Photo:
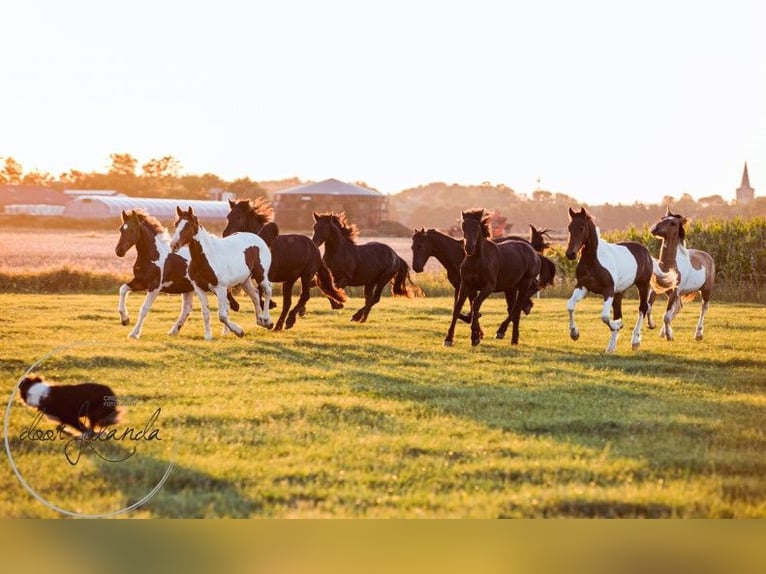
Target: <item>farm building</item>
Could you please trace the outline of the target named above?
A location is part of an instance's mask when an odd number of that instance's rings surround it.
[[[216,201],[152,198],[139,198],[122,195],[111,196],[97,195],[92,196],[84,195],[73,198],[65,207],[64,216],[75,218],[119,218],[122,211],[139,208],[163,221],[175,220],[176,216],[176,206],[187,209],[190,205],[202,221],[215,222],[219,223],[225,220],[230,208],[227,201]]]
[[[334,179],[329,179],[321,182],[305,184],[274,193],[275,219],[282,229],[301,230],[311,229],[313,225],[313,212],[345,211],[350,222],[357,224],[361,230],[378,227],[387,216],[387,196],[380,192]]]
[[[64,210],[69,198],[59,191],[45,186],[25,185],[0,185],[0,212],[11,214],[56,215],[60,215]]]

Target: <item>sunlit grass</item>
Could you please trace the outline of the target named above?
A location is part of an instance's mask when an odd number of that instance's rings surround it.
[[[177,450],[176,466],[166,484],[144,507],[128,516],[511,517],[573,516],[718,517],[766,517],[766,457],[763,337],[766,330],[766,310],[759,306],[714,303],[709,311],[704,342],[693,341],[699,303],[687,305],[675,322],[676,342],[660,341],[657,331],[645,329],[641,350],[631,352],[629,327],[623,331],[615,356],[604,355],[609,332],[599,319],[600,301],[590,297],[578,306],[579,342],[569,340],[564,299],[542,297],[521,324],[520,346],[492,339],[505,303],[495,296],[484,305],[482,323],[488,338],[472,349],[467,325],[459,324],[453,349],[441,346],[450,318],[450,298],[383,299],[362,326],[348,322],[361,300],[355,296],[344,310],[335,311],[316,294],[293,330],[275,334],[256,327],[252,313],[239,312],[235,318],[246,330],[246,338],[222,337],[216,327],[214,342],[204,341],[197,303],[192,317],[176,339],[165,334],[179,311],[180,299],[161,296],[147,319],[141,341],[129,341],[116,313],[117,295],[0,295],[3,388],[6,398],[23,370],[56,347],[85,340],[98,343],[61,352],[43,363],[48,376],[64,383],[91,379],[110,384],[129,404],[127,422],[141,422],[153,408],[162,407],[162,427]],[[63,458],[16,442],[21,461],[46,491],[88,513],[140,499],[139,486],[165,469],[169,456],[166,449],[147,452],[141,465],[101,464],[86,456],[76,481],[67,480]],[[7,465],[1,479],[0,516],[52,516],[56,514],[30,496]],[[29,414],[16,398],[14,415],[26,421]],[[627,325],[633,324],[635,304],[624,304]],[[141,298],[133,296],[128,305],[134,319]]]

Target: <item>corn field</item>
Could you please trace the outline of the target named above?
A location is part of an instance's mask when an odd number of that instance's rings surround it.
[[[104,293],[115,292],[119,285],[130,278],[134,255],[133,250],[124,259],[116,258],[113,250],[118,236],[113,232],[43,232],[27,230],[23,232],[0,232],[0,291],[9,293],[92,292]],[[763,302],[766,298],[766,218],[758,217],[746,220],[738,219],[687,223],[687,246],[709,252],[715,260],[717,277],[715,299],[734,301]],[[575,282],[576,262],[565,258],[565,244],[553,245],[546,255],[557,265],[557,279],[554,287],[546,289],[545,296],[568,296]],[[453,293],[440,265],[431,258],[426,268],[426,273],[412,276],[430,296],[443,296]],[[659,254],[660,240],[651,235],[649,226],[639,229],[631,228],[624,231],[605,234],[605,239],[613,242],[629,240],[645,244],[656,258]],[[410,240],[401,238],[375,238],[392,245],[405,260],[411,261]]]

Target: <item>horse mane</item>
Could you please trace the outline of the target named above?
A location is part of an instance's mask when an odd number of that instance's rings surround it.
[[[254,217],[257,222],[262,226],[269,222],[273,221],[274,217],[274,210],[270,203],[263,197],[258,197],[254,199],[245,199],[230,203],[231,208],[233,209],[237,208],[242,209],[250,216]]]
[[[147,227],[156,235],[161,235],[167,233],[167,230],[155,216],[151,215],[141,208],[135,208],[126,212],[127,217],[135,216],[141,224]]]
[[[486,238],[490,238],[492,235],[490,221],[490,214],[483,208],[474,208],[462,212],[463,221],[468,218],[477,220],[481,226],[482,235]]]
[[[319,217],[325,217],[329,218],[331,222],[337,225],[343,237],[352,243],[354,243],[358,235],[358,230],[356,224],[350,224],[347,220],[345,212],[336,213],[334,212],[325,212],[327,213],[318,214]]]
[[[669,212],[668,215],[675,218],[679,220],[679,229],[678,234],[679,242],[683,245],[685,245],[685,240],[686,236],[685,225],[688,220],[679,214],[674,214]]]

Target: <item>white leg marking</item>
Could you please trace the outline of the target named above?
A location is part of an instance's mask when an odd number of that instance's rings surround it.
[[[182,293],[182,306],[181,313],[177,320],[168,333],[171,336],[177,335],[181,328],[185,323],[191,313],[193,304],[193,292]]]
[[[212,335],[210,323],[210,311],[207,298],[207,294],[203,291],[195,286],[195,291],[200,302],[204,328],[204,336],[205,340],[212,340]]]
[[[695,339],[699,341],[703,339],[704,319],[709,307],[709,300],[702,303],[701,310],[695,334]]]
[[[573,340],[577,340],[579,337],[579,330],[578,330],[574,320],[574,313],[576,305],[578,302],[587,296],[588,292],[587,288],[581,287],[574,290],[570,298],[567,302],[567,308],[569,316],[569,322],[570,336]]]
[[[606,349],[606,353],[611,353],[615,352],[616,348],[617,341],[619,336],[619,330],[612,330],[611,333],[609,342]]]
[[[270,304],[272,296],[272,283],[266,278],[261,282],[260,286],[264,292],[264,304],[262,314],[262,321],[261,325],[269,329],[273,327],[273,324],[270,318]]]
[[[235,334],[239,337],[245,336],[243,329],[229,319],[228,314],[227,286],[218,285],[214,291],[217,298],[219,320]]]
[[[142,329],[143,323],[154,301],[159,293],[159,289],[148,292],[142,305],[139,314],[136,324],[129,335],[129,338],[137,339],[140,338]]]
[[[249,278],[241,284],[246,293],[250,298],[254,308],[256,319],[256,324],[260,326],[264,326],[264,317],[265,315],[264,310],[261,305],[260,298],[258,290]],[[270,299],[270,297],[264,301],[267,313]]]
[[[632,335],[632,349],[636,351],[639,347],[641,342],[641,331],[644,319],[644,314],[639,312],[637,321],[634,329]]]
[[[129,322],[129,316],[127,311],[126,304],[127,297],[131,290],[130,289],[127,284],[122,284],[119,290],[119,296],[118,311],[120,315],[122,325],[127,325]]]

